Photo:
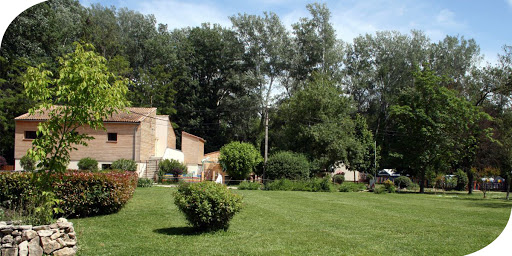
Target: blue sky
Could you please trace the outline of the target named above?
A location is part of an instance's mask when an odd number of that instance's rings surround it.
[[[367,0],[363,1],[349,0],[329,0],[319,2],[326,3],[332,14],[331,20],[336,30],[338,38],[348,42],[358,35],[383,30],[395,30],[406,33],[413,29],[423,30],[434,41],[439,41],[447,35],[460,35],[467,39],[474,38],[481,47],[481,53],[485,55],[486,61],[496,62],[497,54],[502,52],[501,47],[506,44],[512,45],[512,34],[509,29],[512,24],[512,0],[490,0],[486,1],[474,0],[451,0],[447,1],[437,0],[430,1],[420,0]],[[179,28],[189,26],[197,26],[204,22],[217,23],[226,26],[231,26],[228,17],[238,13],[261,14],[265,11],[271,11],[277,13],[290,30],[290,25],[298,21],[300,17],[308,17],[305,5],[314,1],[296,0],[261,0],[257,1],[215,0],[110,0],[106,1],[90,0],[80,0],[83,6],[88,6],[92,3],[100,3],[105,6],[125,7],[146,14],[154,14],[158,22],[168,24],[169,28]]]
[[[447,35],[457,35],[475,39],[481,48],[481,53],[485,55],[485,61],[496,62],[498,53],[502,53],[502,45],[512,45],[512,34],[509,29],[512,24],[512,0],[386,0],[327,0],[317,2],[326,3],[332,14],[331,21],[336,30],[337,37],[347,42],[352,42],[353,38],[359,35],[384,30],[395,30],[406,33],[413,29],[422,30],[435,42],[441,40]],[[272,11],[279,15],[285,25],[290,29],[292,24],[298,21],[300,17],[309,17],[305,5],[314,1],[298,0],[247,0],[243,1],[231,0],[111,0],[104,1],[96,0],[80,0],[82,5],[88,6],[93,3],[99,3],[105,6],[125,7],[146,14],[154,14],[158,22],[166,24],[171,28],[180,28],[188,26],[197,26],[204,22],[217,23],[227,27],[231,26],[228,17],[238,13],[261,14],[265,11]],[[2,36],[9,22],[20,12],[32,4],[43,0],[5,1],[0,9],[0,36]]]

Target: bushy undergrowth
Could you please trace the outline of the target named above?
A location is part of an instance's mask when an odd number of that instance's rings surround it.
[[[272,182],[265,184],[265,190],[270,190],[293,191],[299,191],[322,192],[330,192],[334,190],[333,184],[331,182],[329,178],[312,178],[314,179],[302,180],[296,180],[294,181],[286,179],[276,180]]]
[[[136,162],[134,160],[128,159],[118,159],[111,164],[110,168],[114,170],[118,170],[129,171],[135,172],[137,168]]]
[[[51,183],[53,197],[59,200],[56,206],[62,210],[62,215],[67,216],[77,216],[82,217],[117,212],[131,198],[137,184],[137,174],[133,172],[118,171],[100,172],[87,172],[69,171],[62,174],[51,174],[48,182]],[[28,214],[31,210],[30,207],[39,207],[33,198],[39,198],[43,193],[36,183],[41,174],[4,172],[0,174],[0,201],[3,207],[11,209],[20,209]]]
[[[397,187],[402,188],[409,188],[411,186],[412,182],[410,178],[405,176],[398,176],[394,181],[394,183]]]
[[[344,174],[337,174],[333,176],[333,182],[336,184],[341,184],[345,181],[345,177]]]
[[[257,190],[261,188],[261,183],[257,182],[253,182],[243,181],[239,184],[238,189],[243,190]]]
[[[98,171],[98,161],[92,158],[88,157],[80,159],[80,160],[77,165],[78,165],[79,170]]]
[[[182,183],[178,186],[178,190],[174,194],[174,202],[180,211],[184,213],[186,218],[190,224],[200,231],[214,231],[223,229],[227,231],[230,221],[236,213],[240,211],[242,207],[242,196],[233,193],[224,185],[211,182],[201,182],[199,183]]]
[[[361,183],[358,183],[346,182],[342,184],[341,184],[339,188],[339,191],[342,192],[357,192],[364,191],[366,188],[365,184]]]
[[[394,185],[394,182],[388,179],[389,180],[384,181],[384,187],[386,191],[390,193],[394,193],[396,189]]]
[[[152,187],[153,185],[153,180],[148,178],[139,178],[138,180],[137,187]]]

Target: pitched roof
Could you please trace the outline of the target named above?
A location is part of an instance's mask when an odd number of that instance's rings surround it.
[[[188,133],[184,131],[182,131],[182,136],[184,136],[184,135],[198,139],[204,143],[205,141],[206,143],[205,139],[202,138],[198,136]]]
[[[151,108],[129,107],[124,108],[127,111],[119,111],[118,113],[114,113],[102,121],[106,122],[122,122],[137,123],[142,121],[153,112],[156,111],[156,108]],[[49,119],[49,110],[41,110],[37,111],[32,115],[30,113],[26,113],[15,118],[15,120],[45,121]],[[54,106],[51,108],[60,107],[58,106]]]

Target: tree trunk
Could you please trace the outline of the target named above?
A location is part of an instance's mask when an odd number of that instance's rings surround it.
[[[473,184],[474,178],[473,174],[470,169],[466,171],[466,172],[468,176],[468,194],[472,194],[473,192]]]
[[[424,175],[422,175],[419,180],[420,184],[420,189],[419,193],[424,193],[425,191],[424,192],[425,186],[425,179]]]

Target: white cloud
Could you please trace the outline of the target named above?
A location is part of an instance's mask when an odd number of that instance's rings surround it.
[[[506,0],[507,4],[511,7],[512,7],[512,0]]]
[[[222,6],[217,6],[206,3],[191,3],[184,1],[175,1],[153,0],[155,1],[141,2],[137,10],[145,14],[154,14],[159,24],[160,22],[168,25],[169,29],[182,28],[189,26],[200,26],[202,23],[209,22],[213,24],[216,23],[229,28],[231,24],[228,17],[229,16],[234,14],[222,12]]]

